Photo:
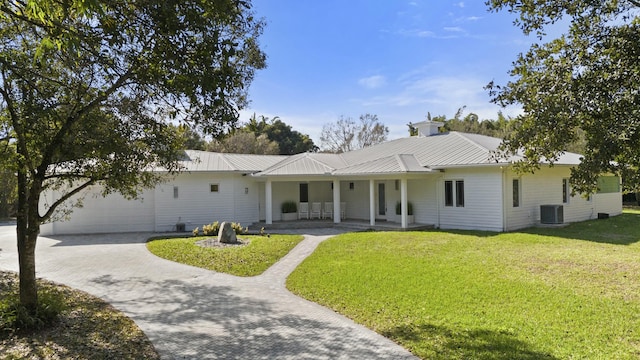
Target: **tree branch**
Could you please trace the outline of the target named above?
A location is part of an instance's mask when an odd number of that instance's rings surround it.
[[[46,221],[51,218],[57,207],[73,196],[95,183],[95,179],[90,179],[78,187],[69,192],[68,192],[59,199],[52,204],[44,215],[39,217],[40,222],[42,223]]]

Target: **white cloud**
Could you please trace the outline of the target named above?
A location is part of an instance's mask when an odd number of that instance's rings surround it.
[[[401,78],[402,87],[397,92],[360,100],[360,104],[365,107],[374,107],[398,114],[411,114],[404,117],[408,121],[420,121],[424,118],[415,118],[415,116],[424,116],[429,112],[434,116],[440,115],[453,116],[460,107],[466,106],[466,113],[472,112],[477,114],[482,119],[496,119],[498,111],[502,110],[505,115],[514,116],[520,114],[522,109],[514,108],[502,109],[497,105],[490,103],[488,94],[483,88],[487,83],[483,80],[470,75],[450,76],[431,76],[424,73],[414,72]],[[422,115],[415,115],[422,112]]]
[[[385,85],[386,84],[386,80],[384,76],[378,75],[368,77],[359,79],[358,84],[366,88],[370,89],[374,89],[379,88]]]
[[[459,3],[454,3],[454,6],[461,7],[459,8],[463,8],[465,7],[465,3],[463,2],[457,2]]]
[[[459,27],[445,27],[442,29],[448,32],[452,32],[463,33],[465,32],[465,30]]]

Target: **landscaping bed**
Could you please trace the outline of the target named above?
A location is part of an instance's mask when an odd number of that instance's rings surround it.
[[[0,272],[0,359],[115,359],[159,359],[157,352],[146,336],[132,320],[105,302],[86,293],[64,286],[41,280],[38,281],[40,298],[47,297],[49,306],[53,304],[62,310],[59,315],[53,318],[51,324],[33,330],[13,329],[11,323],[15,314],[11,309],[17,298],[17,274],[9,272]]]

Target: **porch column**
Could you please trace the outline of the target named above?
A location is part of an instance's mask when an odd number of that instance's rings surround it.
[[[333,180],[333,215],[334,223],[340,223],[341,221],[340,197],[340,181],[338,180]]]
[[[375,182],[372,178],[369,182],[369,199],[370,221],[370,225],[373,226],[375,225],[375,211],[376,213],[375,204]]]
[[[272,183],[271,179],[267,179],[265,189],[265,220],[266,224],[271,225],[273,221],[272,216]]]
[[[401,228],[406,230],[408,222],[407,216],[408,214],[407,197],[407,179],[401,179],[401,214]]]

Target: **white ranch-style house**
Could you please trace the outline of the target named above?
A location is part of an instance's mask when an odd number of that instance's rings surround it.
[[[578,154],[566,153],[551,167],[544,166],[534,174],[517,174],[510,164],[518,158],[496,161],[491,154],[500,145],[500,139],[475,134],[455,132],[441,133],[437,130],[443,123],[425,121],[417,124],[418,136],[398,139],[362,149],[340,154],[306,153],[289,156],[227,154],[188,150],[184,162],[185,171],[151,189],[144,191],[139,200],[127,200],[116,194],[102,198],[97,187],[84,194],[84,207],[75,209],[68,221],[55,221],[42,226],[42,235],[63,234],[145,231],[164,232],[182,230],[188,231],[214,221],[232,221],[247,225],[259,222],[267,224],[283,221],[281,206],[284,202],[296,202],[298,209],[298,218],[330,218],[335,223],[352,220],[367,222],[372,226],[393,221],[401,228],[407,228],[411,222],[446,229],[468,229],[494,231],[509,231],[547,223],[567,223],[620,214],[622,210],[620,179],[614,176],[601,176],[598,193],[588,197],[572,196],[569,181],[570,169],[581,161]],[[54,201],[59,194],[45,193],[44,202]],[[398,203],[401,215],[395,215]]]

